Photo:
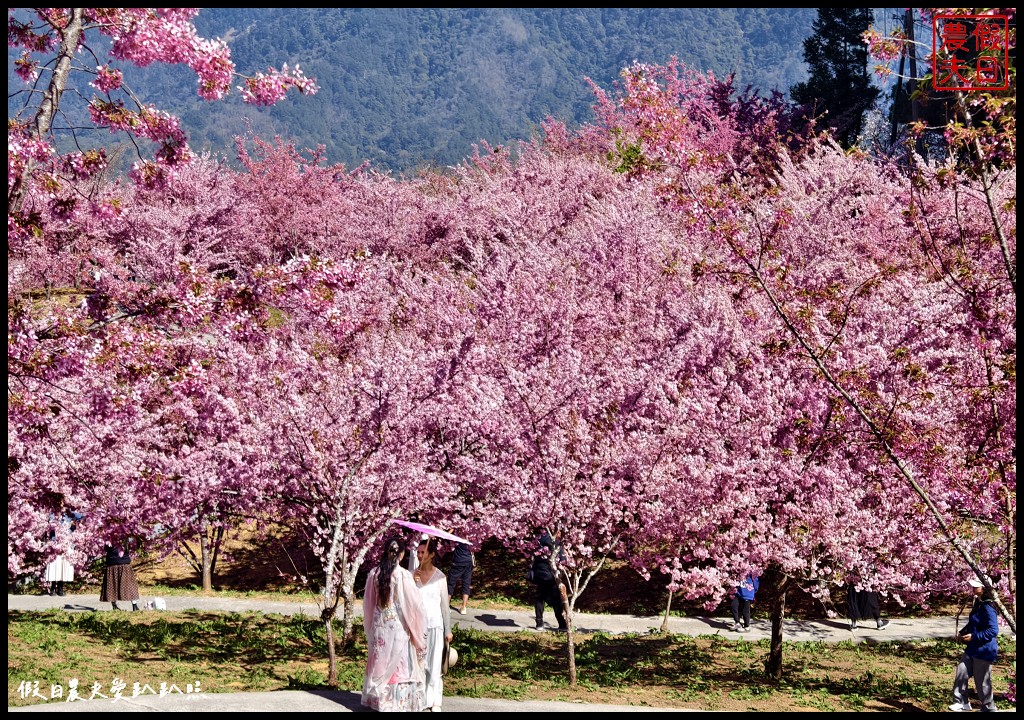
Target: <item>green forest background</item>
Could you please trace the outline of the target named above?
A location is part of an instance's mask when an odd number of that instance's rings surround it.
[[[402,174],[457,164],[483,139],[493,146],[531,137],[545,118],[552,115],[573,127],[592,120],[593,96],[585,77],[609,90],[623,68],[636,61],[663,65],[674,55],[693,68],[722,76],[735,71],[737,89],[751,85],[763,93],[784,92],[807,77],[802,41],[812,32],[815,8],[606,8],[465,8],[253,8],[225,9],[203,8],[194,22],[201,36],[225,38],[240,72],[258,72],[287,63],[316,78],[321,91],[312,98],[293,94],[271,109],[243,105],[236,90],[225,102],[204,102],[196,95],[194,75],[181,68],[156,64],[143,69],[126,68],[126,78],[140,98],[180,117],[195,149],[234,157],[233,138],[250,130],[266,138],[277,135],[303,149],[325,145],[327,161],[353,168],[368,160],[376,168]],[[65,97],[65,125],[85,126],[76,120],[89,94],[84,92],[76,107]],[[25,97],[10,93],[20,85],[12,78],[9,52],[9,116],[16,114]],[[80,135],[79,142],[104,143],[107,134]]]

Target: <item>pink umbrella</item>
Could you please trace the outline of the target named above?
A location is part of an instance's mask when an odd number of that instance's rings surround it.
[[[417,532],[463,544],[472,544],[471,541],[448,532],[436,527],[416,522],[396,519],[392,519],[391,523],[402,526]]]

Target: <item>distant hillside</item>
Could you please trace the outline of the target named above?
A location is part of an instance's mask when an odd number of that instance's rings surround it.
[[[593,96],[583,79],[588,76],[606,89],[631,62],[664,63],[674,54],[693,67],[723,75],[735,71],[739,88],[749,83],[762,90],[785,90],[806,77],[801,41],[811,32],[815,9],[504,8],[500,9],[206,8],[195,19],[201,35],[228,39],[239,70],[256,71],[287,63],[316,78],[322,90],[315,97],[291,97],[271,109],[255,109],[242,104],[237,95],[226,102],[206,103],[196,98],[193,78],[179,68],[153,66],[126,75],[145,100],[180,115],[196,147],[233,155],[232,137],[245,132],[248,123],[263,136],[278,134],[304,148],[324,144],[329,161],[353,167],[368,159],[375,167],[405,173],[421,167],[457,164],[482,139],[494,145],[529,137],[544,118],[550,115],[574,125],[591,120]]]

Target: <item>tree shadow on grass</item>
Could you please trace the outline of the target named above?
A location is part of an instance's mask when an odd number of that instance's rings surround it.
[[[318,619],[299,615],[289,616],[258,613],[217,613],[194,611],[163,613],[31,613],[8,611],[9,632],[16,632],[18,623],[27,622],[53,626],[67,633],[77,632],[108,645],[117,645],[131,659],[142,661],[155,656],[190,662],[233,663],[243,667],[299,661],[306,662],[328,657],[322,622]],[[357,645],[345,651],[354,655],[353,660],[361,660],[362,651]]]
[[[825,707],[851,709],[869,705],[876,709],[924,711],[936,708],[947,690],[947,677],[933,668],[954,666],[956,649],[944,642],[890,642],[871,646],[838,648],[834,643],[785,643],[783,677],[777,681],[765,677],[763,669],[769,641],[745,642],[707,636],[659,635],[631,636],[596,633],[578,636],[575,657],[579,683],[592,689],[613,691],[625,688],[663,690],[694,702],[719,696],[779,697],[786,707],[810,709],[816,703],[826,702]],[[470,692],[478,692],[480,685],[499,687],[503,693],[527,695],[539,688],[565,687],[568,682],[567,648],[564,636],[522,633],[489,633],[457,627],[455,643],[460,653],[460,664],[451,670],[453,680]]]
[[[597,687],[618,688],[628,684],[633,686],[673,684],[700,671],[710,656],[709,651],[693,643],[682,645],[670,636],[635,638],[602,633],[577,635],[575,659],[580,680]],[[453,642],[460,652],[459,664],[450,671],[455,678],[481,677],[526,683],[542,680],[560,684],[567,676],[568,660],[565,636],[559,634],[491,633],[456,627]]]

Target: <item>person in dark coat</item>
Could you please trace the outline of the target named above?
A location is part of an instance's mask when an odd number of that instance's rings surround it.
[[[854,581],[847,584],[847,607],[851,630],[858,629],[858,621],[867,620],[874,620],[878,630],[885,629],[890,622],[880,618],[880,604],[877,592],[864,589],[858,590]]]
[[[126,546],[108,544],[106,548],[105,571],[100,597],[100,602],[111,602],[113,610],[119,610],[118,601],[130,601],[133,610],[139,610],[138,603],[140,593],[135,574],[131,566],[131,557]]]
[[[567,631],[567,625],[564,615],[562,598],[555,569],[551,560],[553,556],[557,562],[564,561],[565,557],[560,546],[546,528],[538,538],[538,548],[534,555],[531,568],[533,580],[537,589],[535,603],[536,630],[544,630],[543,616],[545,604],[550,604],[554,611],[559,631]]]
[[[997,660],[999,627],[993,592],[978,579],[972,576],[968,581],[974,596],[973,606],[967,623],[957,634],[957,640],[967,644],[956,668],[952,694],[955,702],[948,708],[953,711],[971,712],[968,687],[969,679],[973,677],[981,711],[996,711],[991,675],[991,667]]]
[[[471,546],[464,543],[457,543],[453,549],[450,567],[447,577],[448,594],[451,599],[455,597],[455,588],[461,585],[461,604],[457,611],[462,615],[467,615],[467,605],[471,590],[472,578],[475,562]]]

